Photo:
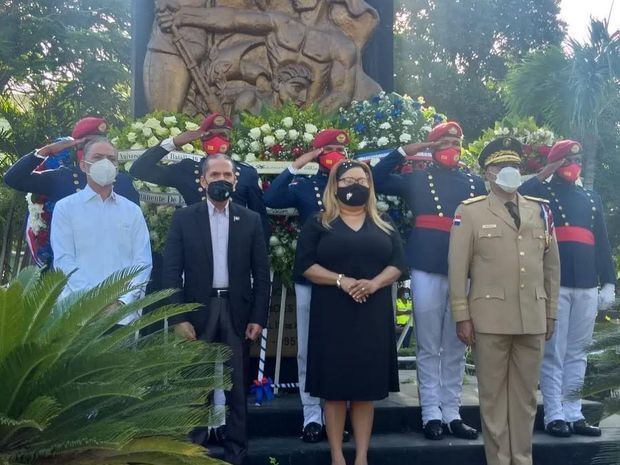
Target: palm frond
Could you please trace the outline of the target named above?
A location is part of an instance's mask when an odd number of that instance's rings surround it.
[[[216,425],[223,415],[206,405],[209,393],[216,388],[230,388],[230,370],[217,373],[216,368],[230,357],[230,349],[222,345],[180,340],[162,330],[136,341],[133,336],[137,330],[168,317],[194,310],[198,305],[168,305],[138,319],[132,325],[110,332],[111,326],[123,316],[169,296],[174,291],[164,291],[137,301],[110,314],[103,312],[108,305],[133,287],[136,269],[119,272],[94,289],[59,302],[58,297],[66,278],[57,272],[39,276],[29,271],[0,291],[0,322],[20,337],[0,340],[0,463],[23,464],[126,463],[199,464],[214,463],[200,447],[189,445],[183,441],[194,427]],[[149,445],[153,436],[167,436],[169,449]],[[184,446],[175,448],[176,441]]]

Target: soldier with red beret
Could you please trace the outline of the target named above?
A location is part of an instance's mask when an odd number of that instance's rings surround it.
[[[561,284],[555,333],[546,344],[541,373],[540,386],[543,396],[546,431],[553,436],[566,437],[575,434],[590,436],[600,436],[600,429],[587,423],[581,411],[581,400],[574,395],[582,388],[587,362],[587,347],[591,339],[598,307],[605,311],[615,302],[615,271],[603,213],[602,201],[596,192],[585,189],[577,184],[581,172],[582,156],[582,145],[572,140],[560,140],[552,147],[547,157],[547,165],[540,174],[522,185],[519,192],[548,199],[555,221],[555,230],[559,248],[561,267]],[[543,181],[553,174],[550,182]]]
[[[130,174],[135,177],[144,181],[176,188],[182,196],[187,206],[206,200],[206,193],[200,182],[203,161],[197,162],[189,158],[171,165],[158,164],[168,153],[196,140],[201,139],[206,156],[218,154],[228,154],[231,147],[230,135],[232,127],[232,121],[223,115],[216,113],[206,116],[198,129],[184,132],[174,137],[166,139],[159,144],[147,150],[133,163],[130,169]],[[261,215],[266,238],[269,234],[268,221],[262,191],[259,186],[259,178],[256,169],[247,163],[235,161],[235,173],[237,180],[236,188],[232,195],[233,201],[256,212]]]
[[[298,157],[291,165],[275,178],[265,193],[265,203],[267,207],[279,209],[294,208],[298,211],[301,225],[305,223],[307,219],[324,209],[322,201],[330,170],[340,161],[347,157],[346,146],[350,141],[346,131],[339,129],[324,129],[316,134],[312,144],[313,150]],[[297,322],[298,350],[297,356],[299,389],[303,407],[304,419],[302,438],[305,442],[317,442],[323,439],[323,423],[320,399],[311,396],[305,391],[310,303],[311,299],[311,284],[301,277],[295,284]],[[312,176],[298,176],[298,171],[308,163],[315,160],[319,163],[319,172]]]
[[[458,123],[449,121],[437,125],[431,130],[425,143],[417,143],[398,148],[381,160],[372,170],[377,193],[400,196],[405,200],[414,217],[414,225],[407,243],[406,251],[408,264],[411,269],[412,294],[414,303],[414,326],[417,343],[417,370],[423,426],[426,439],[441,440],[446,432],[463,439],[475,439],[478,432],[464,423],[460,416],[460,401],[465,364],[465,345],[456,337],[456,326],[451,314],[448,295],[448,253],[450,233],[455,210],[463,200],[486,194],[486,189],[482,179],[459,169],[463,133]],[[433,162],[426,170],[399,174],[393,171],[403,163],[406,156],[414,155],[425,150],[431,150]]]
[[[98,137],[105,138],[107,133],[108,126],[104,118],[88,116],[77,122],[72,132],[73,140],[63,139],[35,150],[23,156],[5,173],[4,180],[7,185],[17,190],[46,196],[51,201],[55,202],[85,188],[87,176],[77,165],[40,171],[36,170],[48,157],[52,157],[70,148],[75,148],[78,161],[82,158],[82,148],[86,142]],[[124,173],[118,173],[114,186],[115,192],[127,198],[133,202],[139,205],[139,195],[133,186],[131,178]]]
[[[46,210],[51,216],[55,203],[59,200],[83,189],[87,183],[87,174],[82,171],[78,165],[69,162],[68,151],[75,148],[78,162],[82,159],[82,148],[89,140],[106,137],[108,127],[104,118],[90,116],[82,119],[77,122],[71,134],[72,138],[59,138],[52,143],[28,153],[19,159],[4,175],[4,180],[7,185],[19,191],[32,193],[38,195],[37,202],[46,204]],[[124,173],[118,173],[114,183],[114,191],[135,203],[139,205],[139,195],[133,186],[130,176]],[[51,265],[53,257],[49,248],[49,255],[43,260],[36,256],[37,252],[31,237],[32,231],[27,231],[28,239],[35,261],[42,266]]]

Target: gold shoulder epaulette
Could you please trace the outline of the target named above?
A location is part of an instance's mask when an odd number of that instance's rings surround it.
[[[467,199],[461,202],[462,204],[467,205],[475,203],[483,200],[487,198],[487,195],[481,195],[479,196]]]
[[[535,201],[541,203],[549,203],[549,200],[541,198],[531,196],[527,195],[524,195],[523,197],[529,200]]]

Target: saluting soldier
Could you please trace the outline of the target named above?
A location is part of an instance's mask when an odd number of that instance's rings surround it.
[[[84,189],[87,183],[87,176],[78,165],[61,167],[49,170],[37,171],[38,166],[48,157],[52,157],[70,148],[76,148],[76,153],[78,164],[82,159],[82,149],[85,143],[98,137],[103,139],[106,135],[108,127],[105,119],[97,117],[85,117],[77,122],[71,134],[72,140],[65,139],[46,145],[23,156],[5,173],[4,180],[7,185],[17,190],[46,196],[48,200],[54,202]],[[114,185],[114,191],[133,202],[139,205],[139,195],[133,186],[131,177],[124,173],[118,173]]]
[[[451,232],[449,255],[449,280],[451,305],[459,339],[474,349],[486,459],[489,465],[532,465],[532,433],[537,404],[536,393],[545,340],[551,337],[555,323],[560,274],[558,249],[553,229],[553,217],[546,200],[518,195],[521,178],[519,169],[522,153],[521,144],[514,138],[501,138],[490,142],[480,154],[479,161],[491,188],[490,194],[464,201],[456,211]]]
[[[455,324],[450,313],[448,289],[448,253],[450,230],[454,213],[461,201],[486,193],[485,185],[481,178],[460,170],[459,165],[463,133],[457,122],[446,122],[435,126],[428,135],[428,142],[408,145],[395,150],[379,162],[372,170],[377,193],[402,196],[414,216],[414,225],[407,242],[406,251],[408,264],[411,269],[411,285],[414,307],[415,334],[417,341],[417,372],[423,425],[426,438],[433,440],[442,439],[445,431],[463,439],[476,439],[478,431],[462,422],[459,410],[465,364],[465,345],[456,337]],[[403,162],[405,157],[429,149],[433,152],[433,163],[425,170],[395,175],[394,170]]]
[[[531,179],[522,186],[520,191],[548,199],[556,221],[556,231],[561,263],[561,282],[556,329],[553,338],[547,342],[541,372],[540,388],[543,395],[546,431],[553,436],[569,437],[571,433],[589,436],[600,436],[602,430],[587,423],[581,411],[581,400],[577,394],[582,387],[587,364],[587,347],[591,340],[598,307],[606,311],[615,301],[615,270],[604,219],[602,203],[599,195],[576,184],[581,172],[582,146],[577,142],[570,140],[557,141],[550,151],[543,178],[554,173],[550,182],[541,182],[541,176]]]
[[[304,224],[308,218],[323,210],[323,195],[331,168],[346,157],[346,149],[349,139],[345,131],[337,129],[326,129],[317,133],[313,141],[313,150],[300,156],[286,169],[275,178],[265,193],[265,205],[270,208],[296,208],[299,214],[300,224]],[[311,299],[311,284],[302,278],[295,283],[297,327],[297,355],[299,390],[303,407],[304,421],[301,439],[306,442],[317,442],[323,439],[323,421],[320,399],[310,396],[305,390],[310,305]],[[309,176],[298,176],[298,171],[316,158],[320,167],[316,175]]]
[[[199,129],[182,133],[174,137],[163,140],[159,145],[152,147],[143,153],[132,165],[129,172],[133,176],[144,181],[177,189],[188,206],[203,201],[207,198],[206,192],[200,183],[200,175],[204,159],[199,162],[187,158],[175,164],[166,165],[158,163],[169,153],[200,138],[206,155],[226,154],[230,151],[231,143],[230,135],[233,121],[221,114],[213,113],[204,118]],[[257,212],[261,217],[266,238],[269,234],[268,221],[258,174],[255,168],[244,162],[235,161],[235,173],[237,184],[232,196],[232,201]]]

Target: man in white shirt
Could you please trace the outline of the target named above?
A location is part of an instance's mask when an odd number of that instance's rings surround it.
[[[152,266],[149,232],[141,210],[137,205],[114,192],[113,186],[118,170],[118,153],[107,139],[102,137],[93,140],[86,144],[80,166],[87,176],[87,184],[85,188],[57,202],[51,226],[51,243],[54,254],[54,268],[71,275],[62,293],[61,298],[80,291],[85,291],[93,288],[114,273],[129,267],[139,267],[143,270],[134,280],[134,284],[142,286],[124,295],[117,301],[117,305],[128,304],[142,297]],[[138,313],[128,316],[117,323],[125,326],[139,317]]]

